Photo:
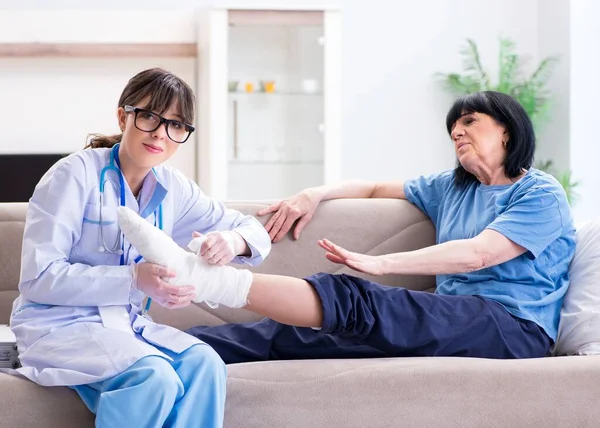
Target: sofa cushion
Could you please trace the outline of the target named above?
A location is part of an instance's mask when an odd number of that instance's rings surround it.
[[[501,360],[441,357],[351,360],[283,361],[237,364],[228,365],[227,401],[224,427],[265,428],[343,427],[348,428],[379,427],[442,427],[446,428],[493,427],[596,427],[600,418],[600,408],[595,391],[600,383],[600,356],[585,357],[562,357],[516,360]]]
[[[4,324],[8,325],[10,321],[10,317],[14,300],[18,297],[18,290],[11,290],[9,291],[0,291],[0,324]]]
[[[554,355],[579,355],[600,354],[600,217],[577,226],[576,237],[576,251],[570,267],[570,285],[565,297],[562,309],[558,335],[556,345],[553,351]]]
[[[0,373],[0,407],[2,414],[0,421],[0,427],[4,428],[15,427],[27,428],[40,427],[56,428],[73,427],[94,427],[94,416],[87,408],[74,390],[64,387],[43,388],[24,378],[3,373]]]
[[[24,225],[24,221],[12,220],[10,221],[0,221],[0,259],[1,263],[0,272],[0,291],[11,290],[16,290],[18,284],[20,272],[20,262]]]

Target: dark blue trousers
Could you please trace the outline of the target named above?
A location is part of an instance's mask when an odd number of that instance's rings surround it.
[[[288,326],[269,319],[251,323],[192,327],[187,332],[212,346],[227,364],[254,361],[302,359],[402,357],[407,356],[453,356],[509,359],[542,357],[548,354],[552,341],[537,324],[512,316],[498,303],[476,296],[448,296],[379,285],[356,277],[345,275],[318,274],[305,279],[315,288],[322,302],[323,312],[323,324],[321,330]]]

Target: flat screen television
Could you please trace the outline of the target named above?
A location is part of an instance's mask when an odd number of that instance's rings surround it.
[[[38,182],[51,166],[68,154],[2,154],[0,157],[0,202],[28,202]]]

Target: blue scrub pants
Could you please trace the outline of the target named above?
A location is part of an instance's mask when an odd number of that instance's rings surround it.
[[[512,316],[498,303],[476,296],[449,296],[385,286],[347,275],[318,274],[305,279],[315,288],[322,302],[323,312],[323,324],[321,330],[289,326],[267,319],[253,323],[194,327],[187,331],[212,346],[227,364],[255,361],[296,359],[358,358],[421,356],[452,356],[506,359],[544,357],[553,342],[537,324]]]
[[[96,416],[96,427],[128,427],[143,428],[150,427],[221,428],[223,423],[227,375],[225,365],[216,352],[208,346],[202,344],[193,346],[179,355],[166,350],[160,349],[171,357],[173,362],[157,356],[149,356],[141,359],[123,372],[109,379],[91,384],[71,387],[76,390],[87,406]]]

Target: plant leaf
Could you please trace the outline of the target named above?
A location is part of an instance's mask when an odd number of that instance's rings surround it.
[[[580,182],[572,180],[572,170],[567,170],[562,173],[556,177],[559,182],[565,191],[569,204],[573,205],[579,198],[579,194],[575,190],[576,187],[580,185]]]
[[[499,92],[511,94],[518,78],[520,66],[519,57],[514,53],[515,43],[508,39],[500,39],[499,60],[498,64],[499,68],[498,79],[498,84],[495,89]]]
[[[467,45],[460,50],[464,58],[464,64],[465,70],[472,72],[473,76],[479,83],[480,90],[490,89],[490,81],[488,76],[481,63],[480,57],[476,43],[471,39],[467,39]]]

